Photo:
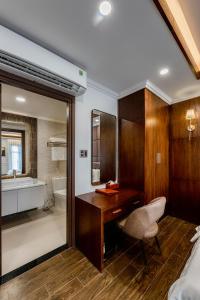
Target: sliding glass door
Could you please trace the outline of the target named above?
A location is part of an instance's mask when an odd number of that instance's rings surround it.
[[[67,197],[70,193],[68,181],[68,172],[70,163],[68,149],[69,134],[68,130],[69,126],[69,103],[61,101],[6,84],[2,84],[1,89],[1,218],[2,222],[1,231],[1,246],[2,276],[5,276],[14,271],[20,272],[23,268],[28,268],[36,264],[38,258],[44,259],[47,254],[55,253],[68,245],[68,226],[69,225]]]

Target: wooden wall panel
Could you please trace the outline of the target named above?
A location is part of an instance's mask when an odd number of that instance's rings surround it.
[[[124,187],[134,187],[140,190],[144,190],[144,126],[124,119],[120,119],[119,124],[120,139],[119,142],[119,150],[120,172],[119,176],[120,178],[120,185]]]
[[[145,194],[145,202],[147,203],[157,196],[168,196],[169,180],[169,105],[162,100],[147,89],[144,89],[119,100],[119,176],[120,184],[127,186],[144,190]],[[161,156],[161,162],[157,165],[156,156],[159,152]]]
[[[119,129],[119,182],[122,187],[130,187],[139,189],[143,191],[144,189],[144,116],[144,89],[119,100],[118,105]]]
[[[123,119],[137,123],[143,124],[144,126],[144,119],[145,115],[144,108],[145,110],[144,104],[145,90],[143,89],[139,91],[138,91],[133,94],[132,94],[120,99],[118,102],[118,113],[119,119]]]
[[[173,215],[174,215],[199,224],[200,220],[200,119],[200,97],[175,104],[171,106],[170,121],[170,134],[171,138],[170,145],[170,196],[170,208]],[[188,122],[185,117],[188,109],[195,109],[196,118],[193,123],[196,125],[196,129],[192,134],[191,140],[189,140],[187,128]]]
[[[145,165],[145,199],[146,203],[147,203],[156,197],[163,196],[168,196],[169,180],[169,105],[162,100],[147,89],[145,91]],[[159,152],[161,159],[160,163],[157,163],[156,157]]]

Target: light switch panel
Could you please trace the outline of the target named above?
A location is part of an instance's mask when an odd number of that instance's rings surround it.
[[[88,155],[88,150],[80,150],[80,158],[86,158]]]

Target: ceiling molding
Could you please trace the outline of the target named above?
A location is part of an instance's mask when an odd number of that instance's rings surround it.
[[[172,103],[173,104],[181,102],[190,100],[195,98],[199,98],[200,97],[200,93],[196,93],[198,94],[193,94],[192,96],[188,97],[189,96],[178,99],[174,99]]]
[[[119,95],[119,98],[123,98],[142,89],[144,89],[146,86],[146,82],[148,81],[143,81],[125,90],[120,93],[119,93],[118,97]]]
[[[142,89],[146,88],[155,94],[164,101],[169,104],[171,104],[173,103],[172,99],[159,88],[150,81],[148,80],[144,81],[143,81],[135,85],[130,88],[125,90],[119,94],[119,98],[122,98],[127,96]]]
[[[170,105],[174,102],[173,101],[171,97],[170,97],[166,94],[159,88],[151,82],[148,80],[146,81],[146,85],[145,87],[156,95],[164,101]]]
[[[119,98],[119,94],[108,88],[104,86],[89,78],[88,79],[88,87],[92,88],[104,94],[117,100]]]
[[[125,90],[120,93],[119,94],[113,91],[102,85],[91,79],[88,79],[88,87],[92,88],[104,94],[117,100],[132,94],[140,90],[145,88],[147,89],[156,95],[168,104],[170,105],[184,101],[185,101],[189,100],[193,98],[200,97],[200,93],[194,94],[192,97],[188,98],[188,96],[174,100],[165,93],[157,86],[150,81],[148,80],[143,81]]]

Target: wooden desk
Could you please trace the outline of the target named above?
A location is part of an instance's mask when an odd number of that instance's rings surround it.
[[[143,203],[143,193],[139,191],[131,189],[121,189],[118,194],[112,195],[114,196],[109,196],[94,192],[81,195],[76,197],[76,245],[79,250],[83,252],[86,257],[101,271],[103,270],[104,252],[103,250],[104,246],[104,224],[108,222],[118,218],[124,216],[132,211]]]

